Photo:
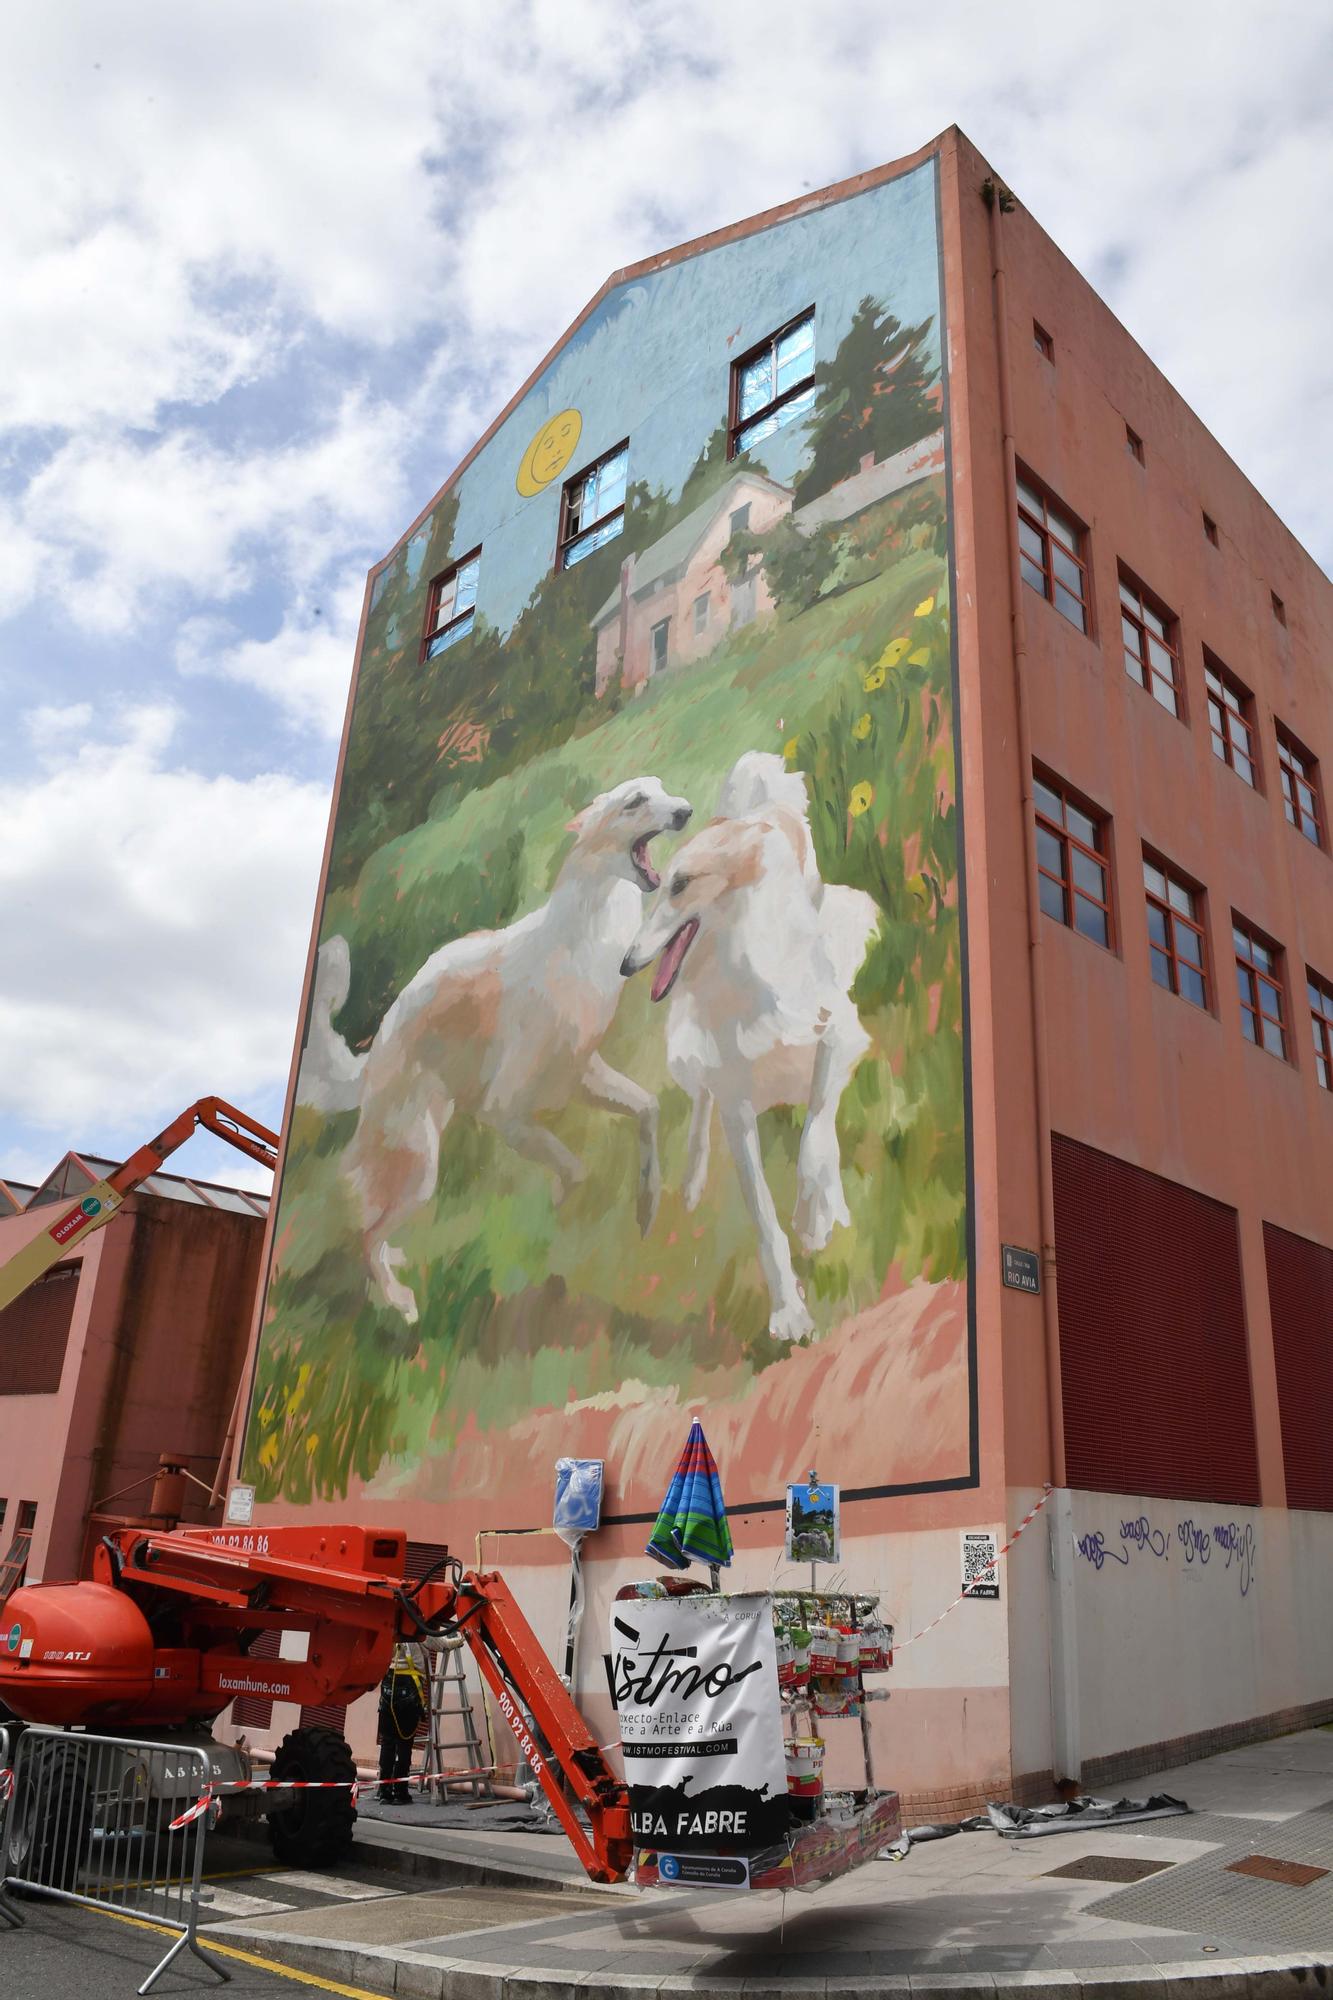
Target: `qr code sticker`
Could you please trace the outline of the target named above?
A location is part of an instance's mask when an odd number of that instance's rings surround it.
[[[998,1538],[992,1531],[963,1531],[961,1538],[962,1566],[962,1588],[970,1598],[999,1600]]]

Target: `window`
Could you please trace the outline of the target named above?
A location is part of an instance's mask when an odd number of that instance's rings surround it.
[[[1122,568],[1120,574],[1120,599],[1125,671],[1173,715],[1180,716],[1180,685],[1177,623],[1173,616]]]
[[[1080,526],[1020,473],[1017,486],[1021,573],[1024,581],[1055,606],[1069,622],[1086,634],[1090,628],[1090,593],[1084,556],[1085,536]]]
[[[1243,1032],[1248,1040],[1280,1059],[1287,1059],[1284,992],[1280,949],[1233,914],[1233,936]]]
[[[693,627],[696,634],[702,633],[707,627],[709,620],[711,600],[711,593],[704,593],[694,599],[693,608]]]
[[[749,530],[750,523],[751,503],[747,502],[731,511],[729,518],[729,539]]]
[[[1202,893],[1162,863],[1145,853],[1143,866],[1147,908],[1151,976],[1157,984],[1205,1010],[1209,1004],[1206,946],[1202,915]]]
[[[1253,700],[1248,690],[1205,648],[1204,661],[1211,743],[1214,754],[1231,768],[1250,786],[1257,786],[1256,760],[1254,743]]]
[[[461,562],[443,573],[432,582],[428,598],[427,620],[422,649],[422,659],[431,659],[466,636],[473,628],[478,586],[480,552],[480,547]]]
[[[1333,1092],[1333,988],[1307,967],[1307,995],[1311,1011],[1316,1073],[1319,1087]]]
[[[1286,626],[1287,620],[1284,600],[1275,592],[1270,591],[1271,608],[1274,616],[1281,625]]]
[[[1323,846],[1323,840],[1316,761],[1280,724],[1276,728],[1278,764],[1285,814],[1289,822],[1316,846]]]
[[[1126,447],[1129,455],[1141,465],[1146,463],[1145,451],[1142,439],[1130,426],[1126,424]]]
[[[733,458],[808,412],[814,403],[815,313],[813,306],[772,334],[732,364],[727,457]]]
[[[667,663],[670,619],[665,619],[651,627],[651,671],[655,673],[661,670]]]
[[[627,477],[628,445],[626,441],[566,483],[563,491],[557,568],[569,568],[621,534],[623,527]]]
[[[1110,866],[1107,850],[1107,822],[1081,807],[1058,785],[1034,776],[1039,900],[1044,913],[1109,949],[1112,933],[1110,906]]]
[[[1205,511],[1202,515],[1202,523],[1206,539],[1215,547],[1219,547],[1219,532],[1216,522]]]
[[[1047,330],[1034,319],[1033,324],[1033,339],[1036,350],[1046,361],[1054,362],[1054,340]]]

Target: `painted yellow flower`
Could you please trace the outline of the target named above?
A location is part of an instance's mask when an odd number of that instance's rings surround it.
[[[913,616],[920,619],[930,614],[934,607],[935,601],[934,596],[930,595],[921,601],[915,608]]]
[[[880,657],[880,664],[891,670],[898,665],[911,642],[908,637],[899,637],[891,641]]]
[[[849,812],[854,817],[859,817],[869,809],[873,802],[873,788],[869,782],[862,781],[852,788],[849,799]]]
[[[272,1469],[276,1462],[279,1451],[279,1437],[274,1433],[265,1439],[258,1452],[259,1462],[267,1469]]]
[[[865,674],[863,684],[866,692],[874,692],[883,687],[886,677],[886,667],[880,662],[874,666]]]
[[[870,735],[872,727],[872,719],[869,713],[863,713],[852,725],[851,733],[856,740],[863,741]]]
[[[794,738],[787,741],[784,746],[783,755],[786,762],[790,763],[794,761],[798,750],[798,739]]]
[[[318,1447],[319,1441],[319,1437],[318,1433],[313,1433],[307,1437],[305,1448],[308,1456],[312,1456]]]
[[[908,656],[908,664],[915,665],[927,665],[930,659],[930,648],[922,646],[916,649]]]

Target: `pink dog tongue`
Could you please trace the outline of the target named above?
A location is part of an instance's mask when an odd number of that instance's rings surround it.
[[[674,934],[662,952],[651,991],[651,999],[655,1002],[663,998],[670,988],[698,929],[698,920],[691,919]]]
[[[648,852],[648,836],[644,836],[633,844],[631,852],[636,863],[642,872],[651,889],[655,889],[660,886],[660,877],[649,859]]]

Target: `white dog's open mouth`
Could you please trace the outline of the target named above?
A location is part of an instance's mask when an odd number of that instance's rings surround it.
[[[643,886],[649,891],[654,891],[660,887],[660,877],[649,859],[648,850],[653,834],[645,834],[633,842],[630,849],[630,858]]]
[[[651,1001],[661,1001],[669,992],[674,984],[689,949],[699,928],[699,920],[691,918],[674,933],[662,952],[651,990]]]

